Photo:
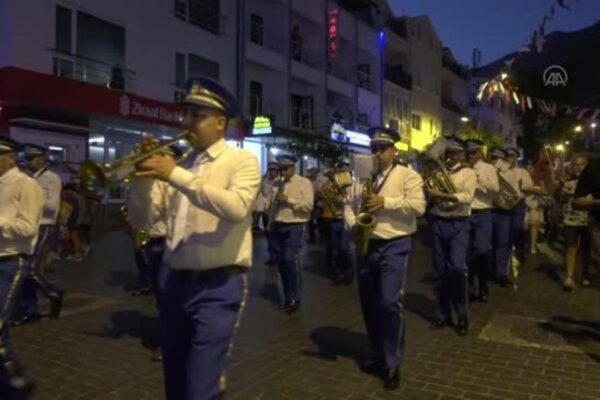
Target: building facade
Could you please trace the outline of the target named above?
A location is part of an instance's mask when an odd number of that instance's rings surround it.
[[[267,149],[285,141],[286,133],[292,133],[329,140],[332,121],[358,131],[381,123],[382,71],[383,42],[376,8],[368,1],[284,0],[166,0],[152,1],[80,0],[58,1],[36,0],[5,0],[0,5],[0,32],[3,38],[0,48],[0,133],[51,147],[55,159],[77,164],[87,158],[106,163],[129,153],[142,134],[151,134],[167,139],[179,132],[180,111],[176,103],[183,95],[185,82],[190,76],[204,75],[219,81],[241,99],[244,120],[230,130],[231,140],[257,154],[263,166],[272,154]],[[267,121],[268,129],[253,130],[253,121]]]

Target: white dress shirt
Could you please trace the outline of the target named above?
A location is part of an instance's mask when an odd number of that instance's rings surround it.
[[[530,174],[526,169],[519,167],[513,167],[512,170],[514,174],[517,185],[515,188],[519,196],[519,199],[523,200],[525,197],[524,191],[531,191],[534,187],[533,181]]]
[[[45,202],[40,224],[43,225],[56,225],[60,209],[62,185],[62,180],[59,175],[45,168],[43,168],[32,175],[36,180],[43,190]]]
[[[473,169],[465,167],[463,167],[454,172],[449,171],[450,177],[454,183],[457,191],[454,195],[457,199],[456,207],[449,211],[443,210],[436,206],[432,208],[431,213],[438,216],[448,218],[467,217],[471,215],[471,205],[474,198],[475,190],[477,183],[477,175]]]
[[[21,254],[32,255],[37,238],[44,202],[44,197],[42,189],[36,181],[15,167],[0,176],[0,257],[17,255]]]
[[[477,176],[477,180],[474,198],[472,204],[472,208],[476,210],[484,210],[493,208],[493,194],[499,191],[498,172],[497,168],[490,164],[481,160],[480,160],[472,167]]]
[[[131,228],[137,231],[142,230],[147,230],[150,237],[155,238],[165,237],[167,230],[164,209],[157,209],[164,215],[158,215],[153,224],[147,225],[147,219],[145,202],[147,201],[147,197],[150,196],[152,203],[159,204],[166,195],[169,184],[162,181],[144,177],[133,178],[127,197],[127,221]]]
[[[289,181],[284,183],[281,179],[277,180],[273,186],[273,193],[271,198],[274,198],[281,184],[284,184],[283,194],[287,195],[287,201],[279,204],[275,216],[275,221],[285,223],[303,223],[310,220],[313,208],[314,198],[313,182],[304,177],[294,174]]]
[[[420,175],[414,171],[404,166],[398,165],[389,168],[378,175],[375,180],[374,189],[379,186],[388,172],[390,173],[377,194],[384,197],[384,207],[373,212],[376,222],[371,238],[384,239],[390,239],[413,234],[417,229],[417,217],[424,214],[426,207],[426,202],[423,190],[423,181]],[[365,183],[365,179],[356,179],[349,190],[344,210],[344,218],[348,229],[352,229],[356,222],[356,216],[361,210],[363,188]]]
[[[147,226],[164,216],[167,228],[167,246],[164,257],[166,263],[173,269],[205,270],[232,265],[251,267],[252,257],[251,211],[259,189],[261,176],[257,158],[251,153],[245,150],[231,147],[222,139],[215,143],[205,152],[190,158],[174,169],[168,180],[169,185],[162,199],[153,199],[148,189],[145,197]]]

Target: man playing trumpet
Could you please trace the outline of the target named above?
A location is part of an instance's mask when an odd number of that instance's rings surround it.
[[[344,215],[347,226],[358,241],[368,240],[365,254],[359,250],[357,275],[362,312],[370,342],[375,355],[374,359],[363,367],[364,372],[376,374],[382,378],[386,389],[392,390],[398,387],[400,379],[399,366],[403,356],[405,328],[403,309],[403,299],[409,255],[412,248],[411,236],[417,229],[416,218],[424,213],[426,204],[423,191],[423,181],[417,173],[406,167],[394,164],[395,152],[394,144],[400,139],[397,132],[386,128],[374,128],[369,131],[371,139],[371,151],[378,161],[378,169],[372,179],[355,180],[346,203]],[[373,224],[370,228],[362,228],[359,217],[366,213]]]

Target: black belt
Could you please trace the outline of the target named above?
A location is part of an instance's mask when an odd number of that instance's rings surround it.
[[[473,214],[478,214],[487,212],[491,212],[492,210],[491,208],[487,208],[485,209],[472,209],[471,212]]]
[[[439,219],[445,221],[459,221],[468,220],[469,217],[467,216],[459,216],[453,217],[445,216],[433,215],[433,218]]]
[[[374,246],[386,244],[395,241],[403,239],[408,238],[411,236],[409,235],[401,235],[403,236],[399,236],[387,239],[377,238],[373,239],[369,239],[369,244]]]
[[[21,258],[26,259],[27,257],[28,256],[21,254],[17,254],[19,255],[14,255],[0,256],[0,262],[6,262],[14,260]]]
[[[146,244],[146,246],[148,246],[159,243],[164,242],[165,242],[166,238],[163,236],[159,237],[156,237],[150,238]]]
[[[191,281],[200,281],[207,280],[221,276],[230,276],[235,275],[246,272],[246,268],[239,266],[233,265],[204,270],[170,269],[170,272],[179,279]]]
[[[305,222],[286,222],[274,221],[274,225],[275,224],[283,226],[288,226],[303,225],[307,223]]]

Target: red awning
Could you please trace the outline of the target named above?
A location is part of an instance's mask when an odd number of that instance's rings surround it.
[[[112,117],[132,119],[150,123],[178,127],[181,109],[174,103],[170,103],[154,100],[129,93],[69,79],[48,75],[14,67],[0,68],[0,105],[31,106],[80,113],[88,115],[100,115]]]

